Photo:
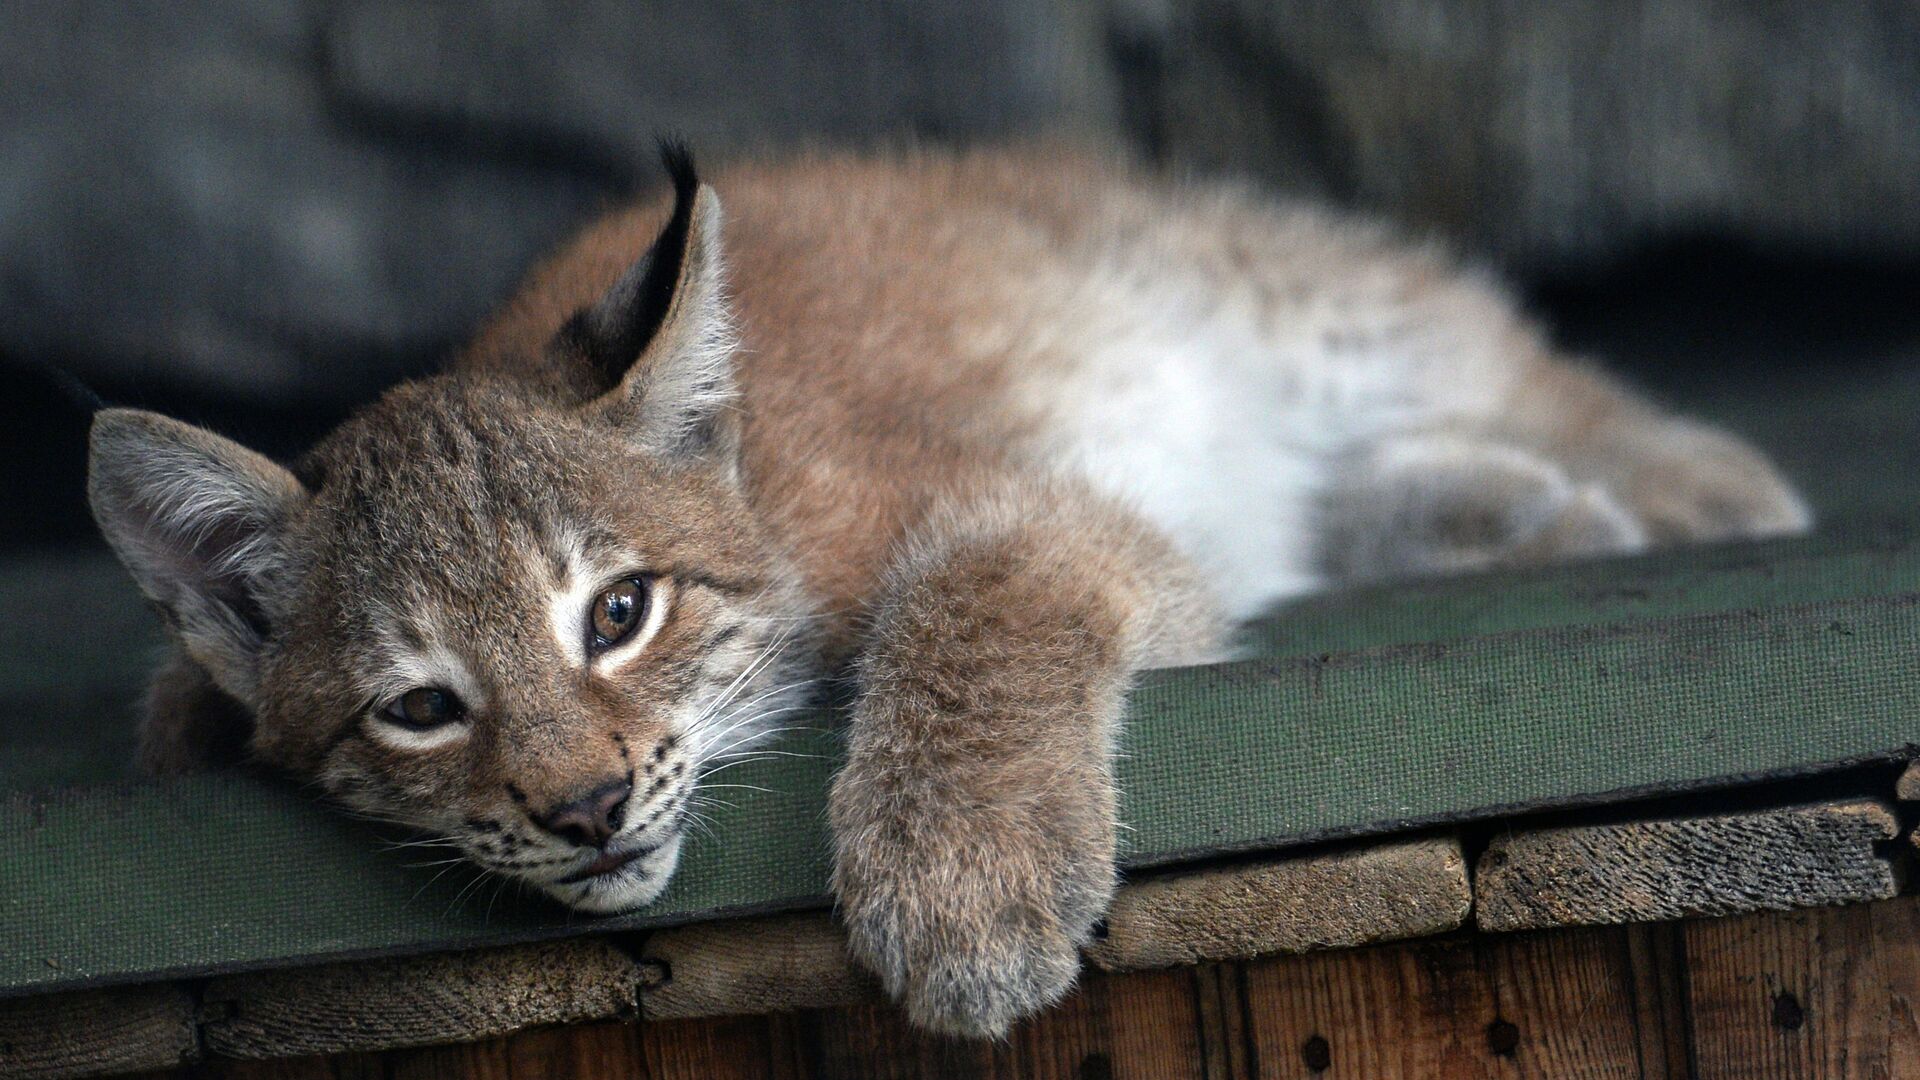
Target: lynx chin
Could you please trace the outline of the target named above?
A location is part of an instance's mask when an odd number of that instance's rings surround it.
[[[1763,457],[1734,437],[1645,402],[1587,364],[1554,353],[1496,286],[1382,230],[1224,185],[1180,182],[1063,150],[816,159],[733,168],[704,185],[683,150],[667,148],[671,197],[600,220],[536,270],[445,373],[396,386],[287,467],[202,429],[139,410],[103,410],[93,423],[90,497],[100,528],[169,625],[176,652],[152,683],[142,746],[148,768],[172,772],[241,759],[314,781],[355,811],[431,831],[482,865],[592,913],[646,905],[668,883],[703,772],[764,744],[830,674],[854,687],[845,761],[831,792],[835,894],[854,951],[923,1026],[989,1036],[1063,995],[1115,885],[1115,793],[1109,754],[1132,673],[1217,656],[1231,626],[1284,597],[1344,582],[1512,565],[1807,528],[1808,509]]]

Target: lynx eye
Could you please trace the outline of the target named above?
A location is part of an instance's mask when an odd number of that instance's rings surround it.
[[[401,726],[416,730],[428,730],[456,721],[464,715],[464,707],[456,696],[438,688],[423,687],[411,690],[387,705],[383,712],[383,717]]]
[[[605,589],[594,599],[590,613],[591,649],[595,651],[603,650],[623,640],[646,621],[650,596],[649,584],[645,578],[637,577],[622,580]]]

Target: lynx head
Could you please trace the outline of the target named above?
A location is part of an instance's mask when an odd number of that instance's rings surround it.
[[[668,154],[677,199],[656,244],[597,302],[570,319],[528,368],[564,371],[569,393],[533,394],[521,383],[455,375],[401,385],[331,434],[293,471],[214,434],[148,412],[105,410],[93,427],[90,500],[100,527],[187,655],[254,717],[250,752],[262,762],[314,780],[361,813],[434,831],[483,867],[534,883],[561,901],[589,911],[616,911],[652,901],[672,873],[700,771],[770,732],[773,717],[792,710],[807,660],[794,638],[805,609],[794,575],[761,533],[740,490],[730,372],[732,336],[722,293],[718,200],[681,154]]]

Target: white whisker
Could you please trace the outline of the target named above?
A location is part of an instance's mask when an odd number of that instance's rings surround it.
[[[706,779],[739,765],[749,764],[758,759],[747,757],[737,759],[730,760],[719,766],[703,773],[699,782],[702,786],[706,786]]]
[[[737,715],[739,711],[749,708],[771,696],[792,691],[809,686],[818,680],[809,678],[783,684],[762,692],[754,697],[733,707],[727,714],[728,718]],[[726,722],[723,717],[720,722]]]
[[[458,892],[450,903],[447,914],[451,915],[459,906],[469,893],[477,890],[478,886],[489,879],[491,873],[482,868],[482,872],[478,874]]]
[[[425,883],[423,883],[409,899],[408,904],[412,903],[441,878],[456,866],[467,861],[463,859],[448,864]]]
[[[743,726],[755,724],[770,717],[805,709],[807,705],[795,704],[761,712],[730,722],[728,726],[712,735],[711,739],[716,742]],[[755,739],[766,737],[774,732],[753,732],[720,750],[704,755],[709,759],[723,756],[740,746]],[[729,714],[729,719],[740,714],[735,712]],[[769,695],[761,695],[762,699]]]
[[[457,841],[447,837],[434,837],[405,841],[381,841],[382,850],[399,850],[429,848],[456,848],[460,846]]]
[[[783,649],[790,636],[784,634],[763,648],[761,654],[742,671],[688,726],[688,735],[696,734],[711,717],[727,706],[742,689],[766,667],[772,663]]]

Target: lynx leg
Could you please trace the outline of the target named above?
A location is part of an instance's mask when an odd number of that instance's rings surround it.
[[[1813,520],[1807,504],[1764,455],[1734,435],[1645,403],[1596,371],[1566,360],[1546,355],[1520,383],[1507,424],[1517,436],[1543,448],[1576,478],[1604,486],[1633,514],[1655,544],[1791,535],[1807,531]]]
[[[849,758],[830,795],[836,850],[833,884],[854,950],[922,1026],[956,1034],[992,1036],[1064,994],[1077,976],[1079,952],[1114,888],[1115,794],[1109,758],[1128,676],[1141,665],[1185,659],[1218,638],[1218,628],[1188,568],[1160,537],[1132,516],[1071,487],[1033,486],[956,504],[921,529],[896,565],[856,671],[861,685],[850,730]]]
[[[1340,471],[1326,504],[1326,556],[1330,571],[1343,579],[1366,581],[1465,571],[1503,565],[1521,565],[1638,550],[1647,546],[1648,534],[1637,518],[1600,484],[1576,482],[1556,461],[1536,451],[1481,435],[1425,434],[1392,438],[1349,460]]]

